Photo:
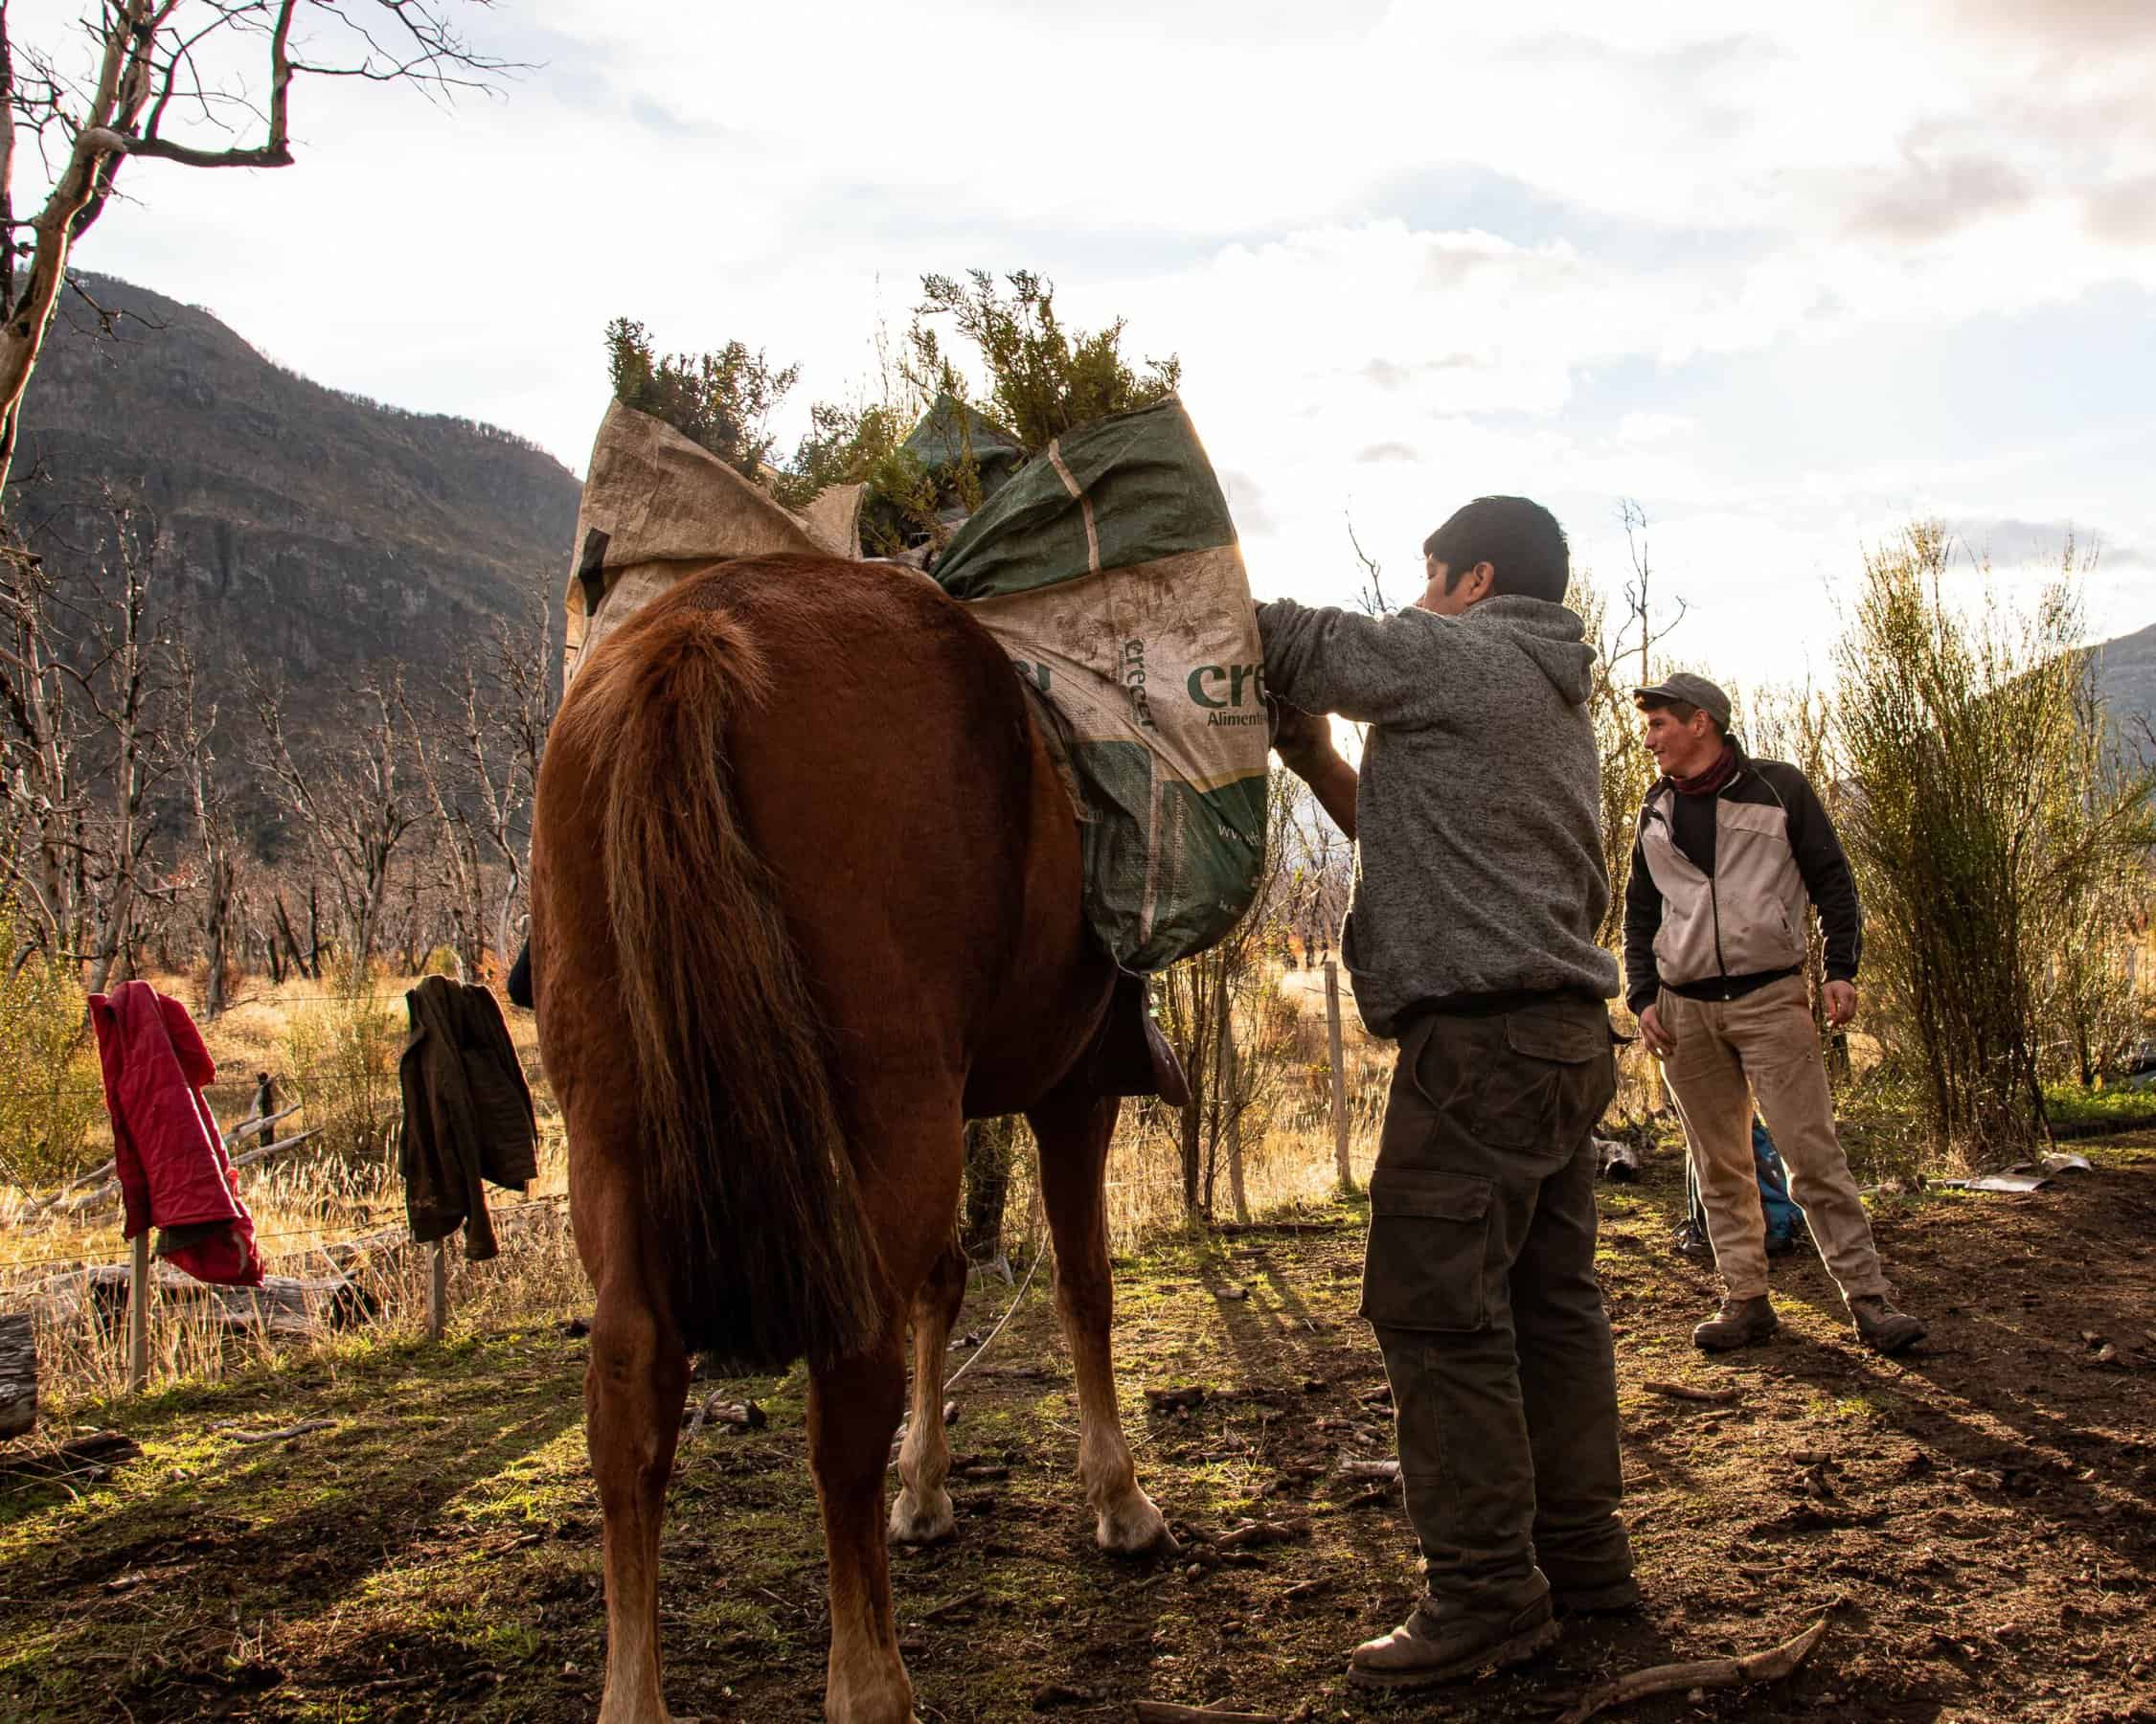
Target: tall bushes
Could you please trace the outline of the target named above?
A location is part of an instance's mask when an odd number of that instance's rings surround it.
[[[102,1088],[94,1047],[86,1023],[86,1000],[72,964],[38,950],[27,950],[11,903],[0,898],[0,1179],[34,1187],[80,1172],[87,1132],[102,1111]]]
[[[1986,580],[1972,606],[1957,606],[1946,589],[1952,548],[1943,527],[1927,522],[1867,558],[1863,594],[1835,655],[1841,682],[1837,718],[1850,814],[1844,830],[1867,906],[1868,974],[1884,993],[1891,1029],[1920,1076],[1934,1147],[1982,1166],[2013,1162],[2044,1135],[2041,1008],[2060,955],[2096,939],[2104,895],[2140,868],[2152,838],[2149,775],[2110,757],[2091,676],[2072,560],[2025,613],[2004,605]]]

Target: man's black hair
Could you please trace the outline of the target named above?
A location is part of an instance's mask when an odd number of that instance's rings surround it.
[[[1423,554],[1447,565],[1447,591],[1478,564],[1488,561],[1494,572],[1492,595],[1515,594],[1561,602],[1569,583],[1569,546],[1561,526],[1546,508],[1523,497],[1485,496],[1460,509],[1423,542]]]

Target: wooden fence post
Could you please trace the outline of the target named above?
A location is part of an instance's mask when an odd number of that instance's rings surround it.
[[[129,1288],[128,1352],[129,1392],[139,1394],[146,1388],[148,1374],[148,1302],[150,1291],[149,1230],[146,1226],[132,1240]]]
[[[438,1342],[443,1338],[448,1308],[447,1279],[447,1243],[445,1239],[434,1241],[430,1261],[427,1314],[427,1333],[429,1341]]]
[[[1328,956],[1323,963],[1325,980],[1331,1096],[1331,1115],[1335,1144],[1338,1185],[1343,1191],[1354,1191],[1350,1161],[1344,1065],[1342,1019],[1336,961]]]

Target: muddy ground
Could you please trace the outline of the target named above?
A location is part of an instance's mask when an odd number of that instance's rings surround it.
[[[1398,1496],[1340,1478],[1340,1457],[1390,1452],[1379,1359],[1354,1313],[1361,1214],[1342,1205],[1334,1230],[1172,1246],[1121,1268],[1119,1327],[1125,1415],[1145,1482],[1183,1533],[1217,1533],[1241,1519],[1307,1520],[1312,1534],[1214,1568],[1131,1568],[1097,1554],[1075,1486],[1076,1421],[1042,1285],[959,1386],[954,1445],[981,1476],[957,1480],[958,1542],[894,1559],[901,1625],[923,1720],[1125,1716],[1142,1696],[1312,1718],[1549,1719],[1582,1686],[1633,1667],[1762,1648],[1831,1611],[1830,1635],[1808,1668],[1775,1688],[1641,1702],[1627,1719],[2156,1719],[2156,1135],[2096,1146],[2099,1170],[2030,1198],[1931,1197],[1880,1210],[1877,1232],[1906,1304],[1933,1320],[1929,1346],[1898,1364],[1858,1350],[1809,1252],[1775,1267],[1782,1338],[1720,1363],[1694,1354],[1686,1332],[1715,1300],[1707,1270],[1667,1248],[1679,1195],[1671,1159],[1605,1196],[1604,1272],[1618,1335],[1629,1503],[1649,1604],[1639,1618],[1571,1627],[1556,1650],[1525,1671],[1418,1701],[1369,1702],[1341,1682],[1347,1647],[1400,1617],[1415,1586]],[[580,1392],[584,1343],[550,1325],[433,1348],[362,1348],[214,1392],[176,1392],[108,1416],[143,1442],[144,1458],[79,1492],[17,1484],[0,1493],[0,1713],[18,1719],[571,1719],[594,1715],[602,1658],[596,1505],[584,1465]],[[669,1695],[677,1713],[728,1720],[818,1716],[826,1639],[821,1555],[795,1380],[740,1385],[771,1417],[760,1433],[704,1433],[683,1447],[666,1543]],[[986,1335],[1013,1296],[999,1281],[973,1289],[962,1329]],[[258,1432],[306,1418],[335,1422],[285,1442],[242,1446],[221,1423]],[[1653,1379],[1738,1392],[1727,1405],[1675,1401],[1643,1386]],[[1197,1385],[1213,1391],[1194,1410],[1159,1415],[1141,1392]]]

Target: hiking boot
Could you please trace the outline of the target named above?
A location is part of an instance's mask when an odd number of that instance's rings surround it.
[[[1716,1318],[1696,1326],[1692,1332],[1693,1344],[1705,1351],[1732,1350],[1768,1338],[1777,1331],[1780,1324],[1767,1295],[1746,1299],[1725,1299]]]
[[[1552,1595],[1553,1607],[1557,1616],[1608,1615],[1632,1611],[1641,1607],[1644,1599],[1635,1577],[1626,1577],[1620,1580],[1598,1586],[1572,1587],[1556,1586]]]
[[[1423,1598],[1406,1622],[1385,1636],[1364,1643],[1351,1654],[1349,1677],[1350,1685],[1391,1691],[1410,1690],[1467,1677],[1486,1667],[1522,1663],[1560,1636],[1548,1594],[1511,1614],[1471,1613]]]
[[[1881,1354],[1895,1354],[1923,1340],[1929,1331],[1919,1319],[1895,1309],[1882,1294],[1850,1298],[1848,1302],[1860,1339]]]

